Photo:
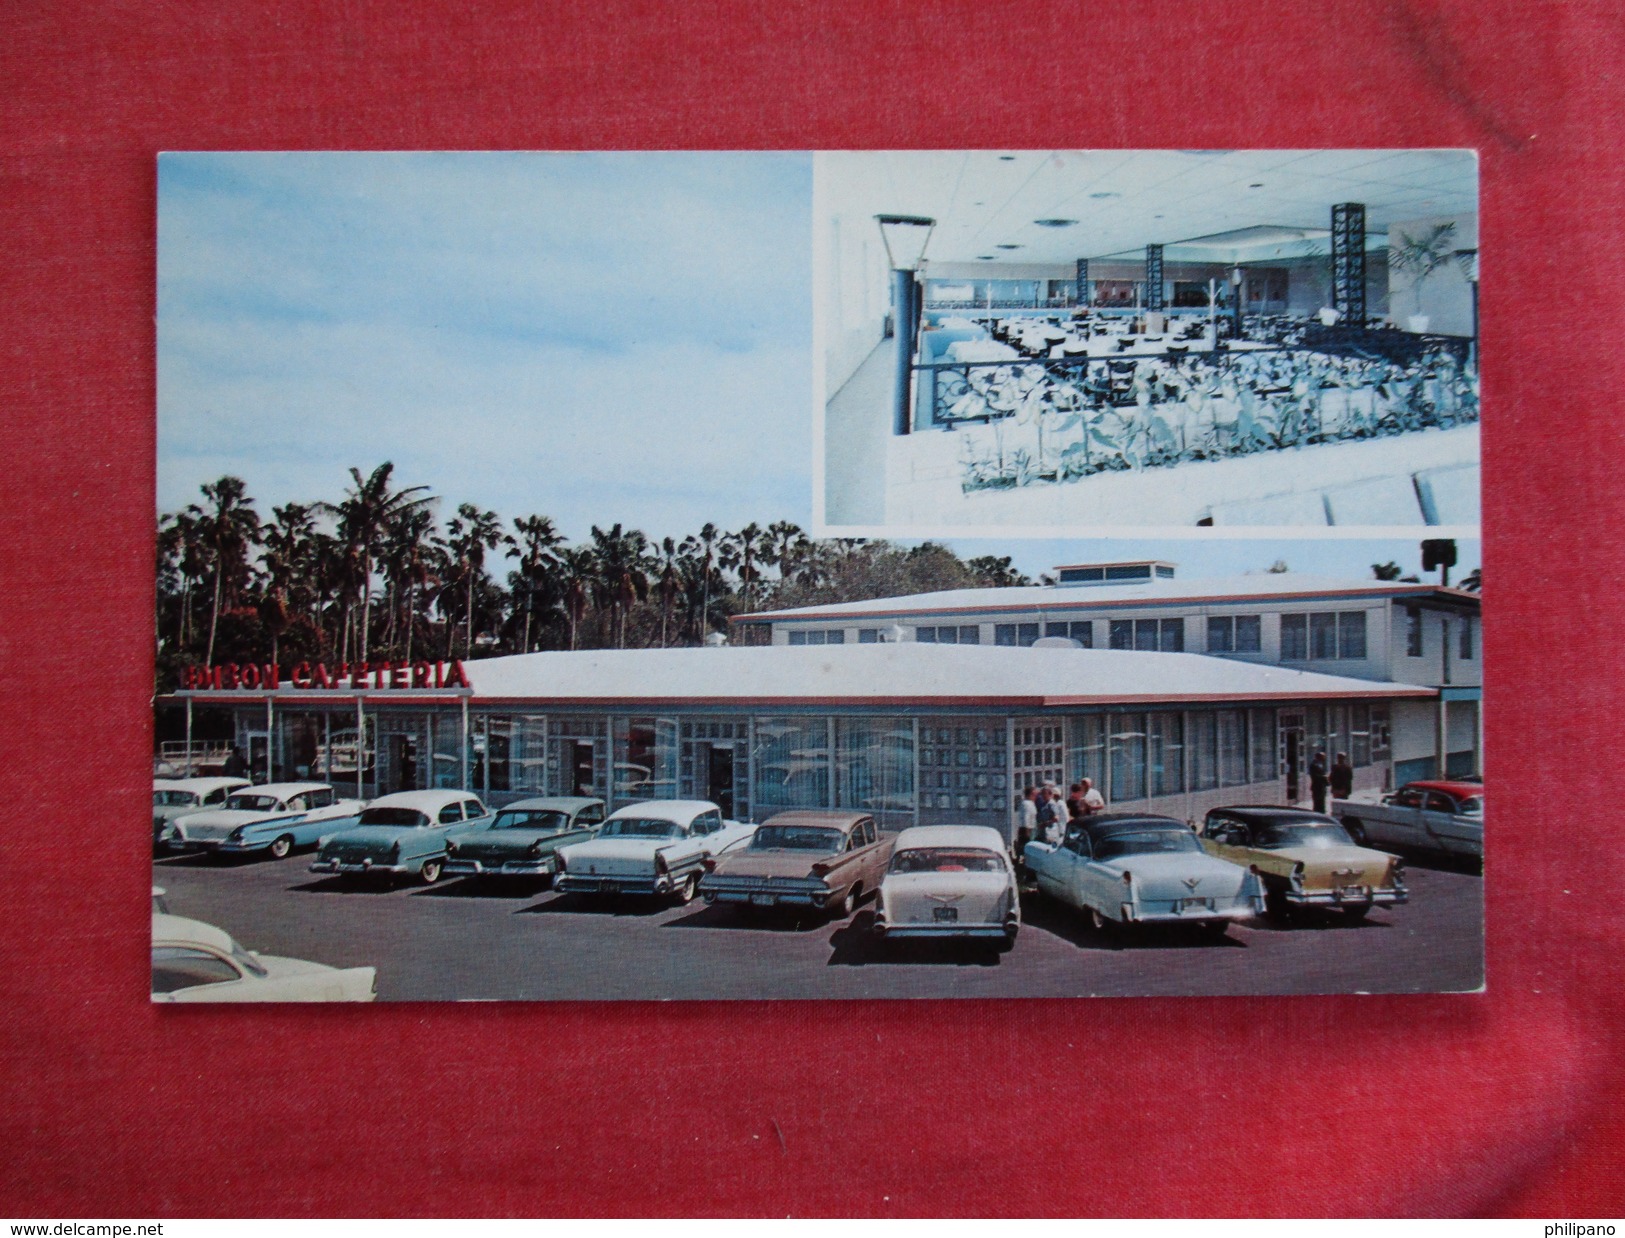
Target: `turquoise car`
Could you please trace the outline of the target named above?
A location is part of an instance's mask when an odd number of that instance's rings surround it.
[[[497,810],[491,827],[465,838],[448,840],[445,876],[538,878],[555,874],[557,867],[555,855],[560,846],[589,841],[605,819],[605,803],[599,799],[580,797],[546,797],[520,800]]]
[[[340,798],[331,784],[298,782],[246,786],[229,794],[221,808],[179,816],[170,820],[159,839],[170,852],[227,855],[263,854],[275,859],[285,859],[295,847],[314,845],[322,837],[354,821],[363,808],[363,801]]]
[[[488,829],[494,818],[477,797],[463,790],[402,792],[378,798],[360,813],[354,826],[326,836],[320,842],[317,857],[310,867],[313,873],[341,876],[397,877],[415,876],[427,885],[438,881],[444,869],[448,842]]]

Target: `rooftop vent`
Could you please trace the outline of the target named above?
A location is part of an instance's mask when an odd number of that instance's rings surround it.
[[[1067,587],[1076,586],[1148,583],[1154,580],[1172,580],[1175,575],[1175,564],[1161,561],[1134,561],[1099,564],[1061,565],[1054,569],[1057,585]]]

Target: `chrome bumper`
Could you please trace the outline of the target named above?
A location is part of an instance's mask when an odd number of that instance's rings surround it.
[[[554,890],[561,893],[654,895],[669,893],[674,889],[670,875],[661,876],[576,874],[568,871],[555,876]]]
[[[993,924],[967,924],[947,923],[891,925],[883,921],[876,921],[872,929],[876,936],[887,940],[909,938],[937,938],[960,937],[995,939],[1014,939],[1019,929],[1019,923]]]
[[[1163,911],[1146,911],[1136,904],[1123,904],[1121,908],[1124,923],[1199,923],[1207,921],[1244,919],[1262,916],[1264,912],[1264,899],[1260,896],[1240,901],[1231,906],[1215,908],[1208,907]]]
[[[443,873],[447,876],[542,876],[554,872],[554,864],[550,856],[544,858],[492,862],[470,859],[448,858],[443,864]]]
[[[1284,896],[1287,902],[1294,906],[1331,907],[1342,907],[1354,905],[1378,906],[1408,903],[1408,889],[1403,887],[1371,889],[1367,887],[1357,887],[1331,890],[1299,891],[1288,890]]]
[[[788,905],[821,908],[826,904],[832,893],[826,885],[809,883],[797,886],[775,883],[770,880],[757,878],[715,877],[709,875],[702,878],[699,889],[702,896],[708,903],[743,904],[762,906]]]
[[[411,873],[413,869],[405,865],[388,865],[375,862],[370,859],[364,859],[360,861],[344,861],[333,859],[318,859],[311,864],[310,872],[343,875],[383,874],[400,875]]]

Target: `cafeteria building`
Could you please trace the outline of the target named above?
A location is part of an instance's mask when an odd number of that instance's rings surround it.
[[[886,826],[955,822],[988,824],[1009,834],[1012,798],[1025,786],[1091,777],[1114,805],[1190,818],[1225,802],[1282,802],[1308,792],[1299,777],[1310,727],[1350,753],[1360,789],[1393,782],[1395,711],[1436,706],[1436,688],[1181,652],[1081,647],[1070,639],[1021,644],[931,642],[887,632],[873,640],[659,649],[543,652],[469,661],[445,669],[370,667],[317,675],[309,665],[249,675],[200,676],[158,706],[185,710],[191,768],[200,769],[190,721],[200,707],[229,712],[232,735],[258,779],[317,778],[364,797],[420,787],[467,787],[497,805],[535,794],[591,794],[617,806],[651,798],[710,798],[736,818],[758,820],[792,807],[871,809]]]

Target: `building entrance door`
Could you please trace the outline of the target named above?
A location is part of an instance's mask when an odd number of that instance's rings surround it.
[[[1290,804],[1300,797],[1303,766],[1304,720],[1301,714],[1283,712],[1280,716],[1280,730],[1282,773],[1285,780],[1285,796]]]
[[[269,747],[269,735],[263,731],[245,732],[246,749],[244,754],[247,767],[246,777],[256,782],[269,782],[272,776],[267,770],[267,763]]]
[[[707,799],[717,804],[725,818],[732,818],[734,811],[734,748],[732,744],[709,746]]]
[[[390,793],[419,789],[418,774],[419,745],[417,735],[397,734],[390,737],[392,746],[391,776],[388,783]]]
[[[594,794],[594,744],[589,741],[574,741],[570,746],[571,755],[569,771],[570,794],[576,796],[590,796]]]

